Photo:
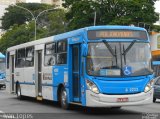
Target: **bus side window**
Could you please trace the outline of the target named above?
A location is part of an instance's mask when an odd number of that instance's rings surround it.
[[[20,68],[23,67],[24,67],[25,63],[25,48],[21,49],[18,49],[16,52],[16,67]]]
[[[26,48],[26,56],[25,65],[26,67],[30,67],[34,66],[34,47],[33,46],[31,47]]]
[[[44,64],[46,66],[50,66],[55,65],[56,61],[56,43],[48,43],[50,44],[46,44],[45,47],[45,55],[44,53],[45,57]]]
[[[10,54],[11,53],[7,52],[7,69],[9,69],[9,58]]]
[[[57,45],[57,64],[67,64],[67,40],[62,40],[64,41],[59,41]]]

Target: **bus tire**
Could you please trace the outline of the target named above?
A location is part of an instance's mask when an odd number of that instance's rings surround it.
[[[21,89],[20,84],[17,84],[16,95],[17,93],[17,98],[21,100],[23,99],[23,96],[21,94]]]
[[[153,98],[153,102],[155,103],[156,102],[156,98],[154,96]]]
[[[121,106],[117,106],[119,107],[111,107],[111,109],[115,109],[116,110],[121,109]]]
[[[60,103],[62,108],[65,109],[69,109],[69,105],[67,99],[67,92],[65,88],[63,87],[61,88],[60,97]]]

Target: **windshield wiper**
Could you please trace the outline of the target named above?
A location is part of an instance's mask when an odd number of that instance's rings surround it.
[[[117,54],[116,45],[115,48],[115,54],[114,52],[110,45],[109,45],[107,41],[103,40],[103,42],[105,45],[109,50],[113,57],[115,57],[116,61],[116,67],[117,65]]]
[[[124,62],[126,66],[126,55],[124,54]],[[124,45],[123,43],[123,53],[124,53],[125,50]],[[123,55],[123,54],[122,54],[122,55]]]
[[[122,54],[122,55],[126,55],[127,53],[132,47],[136,41],[135,39],[133,42],[132,40],[132,43],[128,46],[126,50],[125,49],[123,53]]]
[[[111,54],[115,57],[116,57],[116,55],[111,47],[108,43],[107,41],[103,40],[103,42],[109,50]]]

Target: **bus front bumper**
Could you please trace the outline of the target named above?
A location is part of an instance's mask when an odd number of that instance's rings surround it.
[[[114,95],[100,94],[96,94],[89,90],[86,90],[86,106],[89,107],[116,107],[123,106],[140,105],[151,104],[153,101],[153,89],[149,91],[150,92],[144,93],[144,92],[136,94],[128,95]],[[127,99],[129,100],[127,101],[118,101],[118,99],[128,98]]]

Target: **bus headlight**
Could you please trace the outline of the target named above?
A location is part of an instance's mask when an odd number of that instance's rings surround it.
[[[145,94],[146,93],[152,89],[154,82],[153,80],[150,80],[146,86],[144,90]]]
[[[86,84],[88,89],[97,94],[99,93],[99,91],[96,85],[92,82],[88,80],[86,80]]]

